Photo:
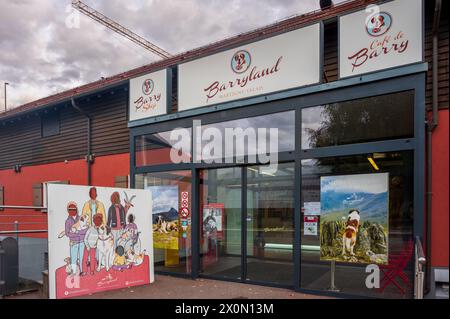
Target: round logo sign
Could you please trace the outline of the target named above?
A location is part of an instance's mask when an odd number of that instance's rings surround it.
[[[392,18],[389,13],[385,12],[381,12],[376,14],[369,18],[366,24],[366,30],[369,35],[376,37],[380,36],[386,33],[390,28],[392,24]]]
[[[234,72],[240,74],[248,70],[251,64],[251,57],[250,53],[244,50],[240,50],[234,54],[231,60],[231,67]]]
[[[190,214],[190,212],[188,208],[187,207],[183,207],[180,212],[180,213],[183,218],[187,218]]]
[[[147,95],[151,94],[154,88],[154,84],[153,80],[149,79],[147,79],[143,82],[142,86],[142,90],[143,94]]]

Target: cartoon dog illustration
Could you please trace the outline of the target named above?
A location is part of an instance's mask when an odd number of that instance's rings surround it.
[[[348,217],[346,223],[346,227],[343,235],[342,250],[342,255],[345,255],[347,251],[354,257],[354,247],[356,243],[356,238],[360,223],[360,213],[358,210],[354,209],[349,211]]]
[[[98,255],[99,259],[98,260],[97,271],[98,273],[103,265],[107,272],[112,267],[114,258],[114,239],[110,228],[103,225],[98,228],[98,240],[97,245]]]
[[[144,251],[140,254],[137,254],[131,249],[127,251],[126,255],[127,263],[133,264],[134,266],[138,266],[142,264],[144,260],[146,250],[142,250]]]
[[[64,259],[64,261],[66,264],[65,270],[67,275],[80,275],[81,271],[80,272],[80,268],[78,264],[76,266],[76,271],[77,272],[73,273],[72,268],[71,258],[69,257],[68,257]]]
[[[88,224],[88,218],[84,215],[82,215],[79,219],[72,227],[72,232],[76,232],[81,230],[86,229],[89,227]]]

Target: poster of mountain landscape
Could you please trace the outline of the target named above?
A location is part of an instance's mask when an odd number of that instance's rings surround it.
[[[320,226],[320,260],[333,260],[341,262],[387,264],[388,258],[389,184],[389,173],[375,173],[373,174],[366,174],[331,176],[322,176],[320,182],[321,205]]]
[[[152,191],[153,205],[152,209],[153,242],[154,248],[161,249],[178,249],[179,233],[179,215],[178,211],[179,203],[179,197],[178,186],[174,185],[169,185],[167,186],[151,186],[146,188]]]

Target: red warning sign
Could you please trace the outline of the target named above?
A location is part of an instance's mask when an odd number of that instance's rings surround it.
[[[188,208],[187,207],[183,207],[180,212],[181,217],[183,218],[187,218],[190,214],[190,212]]]

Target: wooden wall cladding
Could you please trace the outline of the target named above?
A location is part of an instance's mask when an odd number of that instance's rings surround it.
[[[84,158],[87,153],[87,118],[75,110],[68,103],[63,106],[57,107],[60,114],[60,134],[42,138],[41,131],[41,116],[33,113],[16,119],[12,123],[8,122],[4,125],[0,124],[0,143],[1,147],[0,158],[0,169],[11,168],[16,164],[27,165],[40,164]],[[99,156],[129,152],[129,130],[127,126],[127,103],[128,96],[127,91],[113,94],[109,93],[78,104],[81,108],[89,112],[92,118],[91,126],[92,140],[92,153]]]

